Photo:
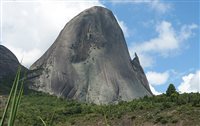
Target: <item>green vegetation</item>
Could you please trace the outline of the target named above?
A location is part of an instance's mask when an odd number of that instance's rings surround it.
[[[115,105],[114,104],[108,105],[98,105],[86,103],[82,103],[75,101],[71,100],[67,100],[39,92],[32,92],[27,95],[22,96],[21,102],[19,106],[18,101],[14,106],[18,105],[19,107],[17,115],[15,110],[14,115],[11,119],[13,125],[15,121],[15,126],[72,126],[70,125],[79,126],[91,125],[108,126],[122,126],[145,125],[149,126],[154,125],[174,125],[195,126],[200,124],[200,93],[188,93],[181,94],[177,93],[175,88],[169,88],[173,86],[169,86],[168,91],[166,91],[171,93],[156,96],[148,97],[146,96],[143,98],[133,100],[128,102],[122,101]],[[0,118],[6,118],[1,115],[3,115],[4,108],[0,108]],[[22,95],[18,95],[17,100]],[[11,110],[8,112],[12,112],[12,108]]]
[[[23,96],[19,109],[15,123],[16,126],[44,126],[43,121],[42,123],[41,118],[45,123],[48,126],[52,123],[52,125],[58,126],[83,125],[96,125],[98,124],[103,126],[108,125],[112,126],[117,125],[136,125],[147,124],[151,125],[156,124],[166,124],[175,125],[180,122],[184,125],[198,125],[200,121],[200,93],[180,94],[168,96],[164,94],[157,96],[149,97],[145,96],[144,98],[135,100],[128,102],[121,101],[118,105],[98,105],[83,103],[78,102],[70,100],[59,99],[56,97],[41,93],[31,93],[31,94]]]
[[[18,108],[22,95],[23,91],[23,80],[20,80],[21,67],[20,66],[18,70],[14,81],[9,95],[8,98],[7,103],[3,112],[3,114],[0,121],[0,126],[3,126],[5,123],[6,119],[6,115],[8,115],[8,119],[7,119],[8,121],[7,122],[8,126],[13,126],[15,121]],[[19,89],[19,93],[18,91]]]
[[[166,92],[167,97],[168,96],[172,96],[170,95],[175,94],[177,93],[174,85],[172,84],[170,84]]]

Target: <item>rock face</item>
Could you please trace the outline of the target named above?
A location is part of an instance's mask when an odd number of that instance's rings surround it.
[[[144,73],[140,65],[136,63],[138,59],[131,62],[131,60],[124,37],[123,33],[111,11],[105,8],[95,6],[84,11],[75,17],[69,22],[66,25],[60,33],[58,37],[53,44],[40,59],[35,62],[30,68],[29,80],[31,83],[30,88],[36,90],[52,94],[57,96],[80,101],[99,104],[104,104],[113,103],[122,100],[127,101],[147,95],[152,95],[150,90]]]
[[[0,46],[0,94],[8,93],[9,92],[11,85],[12,87],[12,82],[14,78],[18,68],[20,65],[19,61],[18,60],[14,54],[8,49],[5,46],[1,45]],[[26,69],[26,68],[22,66],[22,71],[25,71]]]
[[[17,70],[20,63],[19,64],[18,60],[14,54],[8,49],[5,46],[1,45],[0,46],[0,79],[1,79],[6,76],[7,76],[12,73],[14,73],[15,74]]]
[[[143,86],[153,95],[153,94],[150,89],[148,81],[142,67],[140,64],[140,62],[138,57],[136,53],[135,54],[135,58],[131,61],[133,68],[134,72],[135,71],[137,78],[139,78],[140,81]]]

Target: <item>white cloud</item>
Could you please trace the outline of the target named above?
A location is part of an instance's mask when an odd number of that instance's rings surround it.
[[[198,25],[196,24],[192,24],[190,25],[184,25],[182,26],[178,36],[178,40],[181,41],[183,41],[189,38],[193,35],[195,34],[191,31],[198,28]]]
[[[98,0],[88,1],[83,0],[78,2],[68,1],[70,2],[64,1],[53,1],[49,2],[49,1],[25,2],[7,2],[3,3],[3,41],[1,44],[9,48],[17,57],[20,61],[23,56],[23,65],[28,67],[42,55],[50,46],[55,40],[61,30],[67,22],[79,13],[84,10],[90,7],[95,6],[103,6]],[[126,37],[128,37],[128,29],[125,23],[121,20],[117,20],[123,31]]]
[[[155,90],[155,89],[150,83],[149,85],[151,90],[154,95],[159,95],[163,93],[160,92]]]
[[[177,52],[186,40],[193,36],[194,34],[193,30],[197,28],[198,26],[195,24],[187,25],[183,25],[180,29],[180,31],[174,29],[171,23],[167,21],[163,21],[157,25],[155,29],[155,30],[158,34],[158,36],[147,41],[141,42],[137,44],[132,45],[129,49],[129,51],[131,55],[132,58],[135,51],[136,52],[144,59],[146,59],[147,60],[145,61],[140,60],[143,67],[148,67],[152,66],[154,62],[151,62],[155,59],[154,58],[152,55],[152,54],[156,54],[166,57]],[[148,62],[150,64],[145,64]],[[147,61],[149,59],[151,60]]]
[[[149,2],[150,7],[159,13],[166,13],[171,7],[171,5],[165,2],[166,3],[159,1],[161,0],[151,0],[150,4]]]
[[[178,85],[178,89],[181,93],[185,92],[189,93],[190,92],[200,92],[200,70],[196,71],[196,73],[191,73],[182,77],[182,81],[183,80],[179,86]]]
[[[168,71],[161,73],[152,71],[148,71],[146,74],[147,78],[149,82],[153,87],[154,84],[154,86],[158,85],[162,85],[166,83],[169,77],[169,72]]]
[[[162,94],[162,92],[155,90],[155,87],[159,85],[163,85],[167,83],[166,82],[170,79],[169,78],[171,72],[172,74],[173,70],[167,70],[169,71],[162,72],[148,71],[146,74],[147,79],[149,83],[150,88],[152,92],[154,95],[158,95]]]
[[[156,31],[158,34],[158,36],[147,41],[141,43],[137,45],[136,44],[135,50],[139,52],[157,52],[162,54],[163,55],[169,55],[167,54],[179,48],[181,43],[182,42],[188,39],[192,34],[192,30],[197,28],[197,25],[194,24],[190,25],[185,25],[181,27],[181,31],[179,32],[174,30],[171,23],[166,21],[162,21],[159,25],[156,26]]]
[[[50,46],[55,40],[61,30],[67,22],[83,10],[93,6],[104,6],[98,1],[81,1],[77,2],[69,1],[71,2],[62,1],[58,2],[54,1],[48,2],[49,1],[27,2],[3,2],[3,11],[2,15],[3,19],[3,37],[3,41],[1,44],[9,48],[17,56],[20,61],[24,55],[23,64],[28,67],[42,55]]]
[[[122,30],[125,37],[129,37],[129,31],[127,26],[124,21],[118,19],[116,15],[114,15],[118,23]]]
[[[123,4],[121,3],[128,4],[145,4],[149,6],[150,8],[158,13],[164,14],[165,13],[169,10],[170,10],[172,6],[170,6],[172,5],[166,2],[163,2],[159,0],[112,0],[110,1],[114,4]]]
[[[129,33],[128,28],[124,22],[122,21],[118,21],[119,24],[122,29],[123,33],[124,33],[125,37],[129,37]]]
[[[36,59],[42,55],[42,54],[41,50],[40,50],[36,48],[30,49],[32,50],[24,51],[24,50],[20,48],[16,48],[11,46],[9,46],[9,49],[13,51],[14,52],[16,53],[14,54],[21,57],[18,58],[20,62],[22,62],[23,65],[28,66],[33,62],[33,59]]]

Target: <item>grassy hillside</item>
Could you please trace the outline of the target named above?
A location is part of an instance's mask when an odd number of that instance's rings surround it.
[[[170,125],[174,126],[178,125],[187,126],[200,126],[200,93],[180,94],[173,94],[170,96],[163,95],[150,97],[145,97],[141,99],[130,101],[132,102],[121,102],[117,105],[102,105],[100,106],[92,104],[80,103],[73,101],[69,101],[62,99],[57,99],[56,97],[48,95],[41,93],[31,93],[31,94],[23,96],[22,101],[20,105],[16,120],[15,122],[16,126],[43,126],[43,122],[39,119],[42,118],[49,126],[51,123],[55,126],[72,126],[70,125],[79,126],[106,126],[106,123],[111,126],[126,126],[143,125],[147,126],[152,125]],[[2,116],[2,112],[3,108],[0,106],[0,117]]]

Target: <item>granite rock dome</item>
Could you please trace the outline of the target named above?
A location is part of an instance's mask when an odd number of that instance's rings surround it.
[[[96,6],[83,11],[66,24],[55,41],[42,57],[40,58],[30,67],[29,80],[31,84],[29,88],[69,99],[72,99],[85,102],[100,104],[105,104],[114,103],[122,100],[127,101],[147,95],[151,96],[152,94],[149,88],[147,79],[143,71],[141,72],[142,67],[134,62],[132,62],[130,57],[123,33],[112,12],[105,8]]]

